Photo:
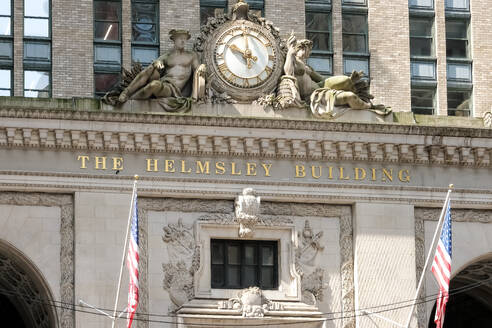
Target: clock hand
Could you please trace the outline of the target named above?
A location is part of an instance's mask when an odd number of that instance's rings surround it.
[[[245,52],[245,51],[241,49],[234,44],[230,45],[229,48],[233,51],[235,51],[240,53],[244,56],[242,57],[246,57]]]

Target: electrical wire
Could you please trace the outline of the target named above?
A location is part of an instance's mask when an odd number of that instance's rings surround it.
[[[331,321],[355,318],[356,317],[369,316],[373,314],[387,312],[409,307],[412,304],[389,308],[369,313],[361,313],[368,309],[392,306],[393,305],[406,303],[415,300],[407,300],[361,309],[351,311],[327,312],[321,314],[327,315],[342,314],[348,312],[355,313],[351,315],[328,318],[321,317],[310,320],[304,320],[282,323],[282,325],[301,324],[305,324],[324,321]],[[36,302],[57,308],[71,310],[76,312],[104,316],[104,314],[97,312],[78,309],[76,307],[86,308],[90,307],[63,302],[39,299],[19,293],[6,290],[0,288],[0,293],[7,295],[16,296]],[[146,313],[138,313],[134,320],[139,321],[157,323],[180,324],[176,322],[142,318],[142,316],[157,317],[177,317],[177,315],[165,315]],[[484,280],[457,288],[450,291],[449,296],[463,293],[478,287],[492,281],[492,278]],[[227,327],[232,324],[219,324],[191,323],[186,323],[187,326],[208,327]],[[421,304],[436,301],[435,294],[422,297],[417,300],[416,304]],[[233,324],[237,327],[260,327],[265,326],[278,325],[278,323],[264,323],[262,324]],[[58,306],[56,303],[64,304]]]

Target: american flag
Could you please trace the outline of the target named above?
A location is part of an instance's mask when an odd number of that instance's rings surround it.
[[[127,320],[127,327],[130,328],[138,305],[139,292],[138,283],[139,272],[138,269],[139,255],[138,222],[137,197],[135,193],[135,195],[132,210],[131,233],[130,237],[129,248],[127,258],[127,265],[129,272],[129,290],[128,297]]]
[[[437,247],[432,267],[432,271],[438,283],[440,291],[436,304],[436,310],[434,319],[437,328],[443,328],[445,308],[449,298],[449,287],[451,272],[452,244],[451,218],[450,207],[450,200],[448,203],[445,214],[443,227]]]

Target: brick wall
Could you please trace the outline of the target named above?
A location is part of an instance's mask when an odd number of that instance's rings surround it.
[[[492,39],[489,32],[492,31],[492,18],[489,1],[477,0],[471,0],[470,9],[471,7],[471,53],[473,61],[473,111],[475,117],[482,117],[485,112],[492,110],[492,98],[490,94],[492,87],[492,74],[490,70],[490,59],[492,55]]]
[[[185,29],[190,31],[192,37],[188,42],[187,48],[191,49],[194,41],[199,34],[200,26],[200,8],[198,0],[189,1],[183,0],[168,0],[170,1],[160,2],[160,47],[161,53],[172,48],[173,48],[173,43],[169,38],[169,31],[172,29]]]
[[[93,77],[93,2],[89,0],[52,0],[52,97],[57,98],[84,97],[92,97],[94,94]]]
[[[13,80],[11,86],[13,89],[13,96],[23,96],[23,85],[24,81],[23,74],[23,7],[23,1],[15,1],[13,8],[13,16],[12,18],[14,23],[13,34],[14,38],[13,45],[13,54],[14,56],[13,61],[14,69]]]
[[[437,79],[436,102],[436,109],[435,113],[439,115],[447,115],[447,73],[446,50],[445,16],[445,0],[435,0],[435,20],[434,24],[435,32],[435,38],[434,42],[435,46],[435,54],[437,58],[437,64],[436,69]]]
[[[131,69],[131,59],[132,61],[131,52],[131,37],[132,33],[131,18],[131,0],[122,0],[122,66],[127,69]]]
[[[391,106],[394,111],[411,111],[410,90],[410,68],[408,0],[399,0],[397,1],[368,1],[368,18],[371,84],[371,92],[375,97],[375,102]]]
[[[298,39],[305,37],[305,0],[292,0],[288,1],[282,0],[265,0],[265,18],[273,22],[274,26],[280,29],[281,37],[287,38],[293,30]]]
[[[332,36],[333,58],[333,75],[343,75],[343,53],[342,30],[342,9],[341,0],[333,0],[332,3]]]

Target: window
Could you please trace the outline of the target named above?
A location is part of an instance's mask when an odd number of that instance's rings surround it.
[[[434,8],[434,1],[432,0],[409,0],[409,7],[413,9],[428,9],[433,10]]]
[[[342,4],[345,5],[353,5],[358,6],[356,5],[362,6],[366,6],[367,4],[367,0],[342,0]]]
[[[209,17],[215,17],[221,14],[225,14],[226,13],[228,4],[227,5],[227,0],[200,0],[200,22],[201,26],[206,24]]]
[[[24,0],[24,55],[23,59],[24,73],[24,97],[40,97],[45,98],[51,96],[51,22],[50,18],[51,10],[49,0]]]
[[[434,56],[433,41],[433,18],[410,18],[410,52],[411,56],[422,56],[429,57]]]
[[[248,288],[252,286],[256,286],[262,289],[276,289],[278,286],[278,266],[277,241],[256,241],[213,239],[211,239],[211,288],[234,289]]]
[[[119,74],[121,70],[121,2],[117,0],[94,0],[94,74],[95,96],[102,96],[119,82]],[[135,21],[132,12],[132,23]],[[132,41],[133,39],[133,28],[132,30]]]
[[[454,90],[448,88],[447,100],[448,104],[448,116],[470,116],[472,107],[472,103],[471,98],[472,94],[471,90]]]
[[[344,58],[344,74],[350,74],[354,70],[362,70],[367,75],[369,75],[369,63],[368,40],[368,31],[367,14],[349,14],[343,13],[342,18],[342,35]]]
[[[445,3],[445,8],[446,10],[461,11],[469,11],[469,0],[446,0]]]
[[[319,1],[306,1],[306,32],[307,38],[313,41],[312,53],[308,59],[308,64],[315,70],[324,75],[332,75],[332,47],[331,8],[330,1]]]
[[[149,64],[159,56],[159,35],[158,37],[159,8],[157,0],[132,0],[132,61],[141,63],[144,67]]]
[[[245,0],[248,4],[249,5],[250,13],[251,13],[259,17],[265,16],[264,15],[264,0]]]
[[[434,114],[434,108],[435,88],[416,88],[412,87],[411,92],[411,102],[412,112],[416,114],[423,114],[430,115]]]
[[[13,51],[12,24],[12,5],[11,0],[5,0],[0,3],[0,96],[11,96],[12,86]]]
[[[448,58],[469,58],[468,39],[468,20],[454,19],[446,19],[446,54]]]

